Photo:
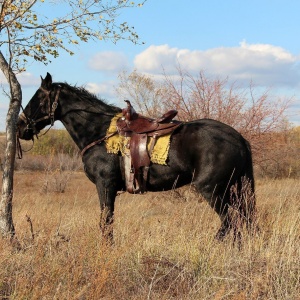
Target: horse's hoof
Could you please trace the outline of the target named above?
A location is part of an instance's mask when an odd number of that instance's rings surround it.
[[[226,232],[224,230],[220,229],[217,233],[215,237],[216,240],[222,242],[223,242],[226,235]]]

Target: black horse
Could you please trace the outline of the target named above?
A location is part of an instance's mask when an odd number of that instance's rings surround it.
[[[236,232],[241,223],[233,220],[230,207],[239,213],[240,219],[248,225],[252,223],[255,212],[255,202],[252,157],[249,143],[235,130],[229,126],[217,121],[209,119],[201,119],[185,123],[172,134],[167,165],[152,164],[149,170],[148,179],[146,186],[148,191],[157,191],[168,190],[185,185],[190,184],[206,199],[221,219],[221,226],[217,234],[217,238],[222,239],[233,227]],[[81,151],[92,143],[103,139],[112,119],[121,109],[107,104],[89,93],[85,89],[71,86],[66,83],[52,83],[52,77],[48,72],[40,86],[20,116],[18,122],[18,137],[27,140],[33,139],[43,128],[57,120],[61,121]],[[85,152],[82,158],[86,175],[96,186],[100,201],[101,215],[105,214],[102,229],[111,227],[113,220],[115,199],[117,192],[125,189],[125,184],[122,174],[122,161],[121,156],[107,153],[105,143],[97,142]]]

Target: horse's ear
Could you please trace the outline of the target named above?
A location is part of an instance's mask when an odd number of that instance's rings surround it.
[[[44,80],[41,76],[41,87],[42,87],[48,90],[51,88],[52,82],[52,77],[47,71],[47,74]]]

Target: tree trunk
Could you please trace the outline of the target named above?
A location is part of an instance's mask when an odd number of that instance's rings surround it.
[[[15,230],[13,222],[12,213],[13,185],[13,180],[16,150],[16,138],[17,122],[22,99],[22,94],[21,87],[15,75],[0,50],[0,67],[8,82],[10,87],[10,103],[6,120],[6,145],[5,156],[3,165],[2,188],[2,194],[0,202],[0,231],[3,237],[13,237],[15,234]]]

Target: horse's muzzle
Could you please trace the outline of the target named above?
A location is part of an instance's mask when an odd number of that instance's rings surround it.
[[[38,134],[38,133],[34,124],[28,123],[26,118],[22,117],[22,114],[21,114],[17,123],[17,137],[21,139],[28,140],[32,140],[34,136],[34,135]]]

